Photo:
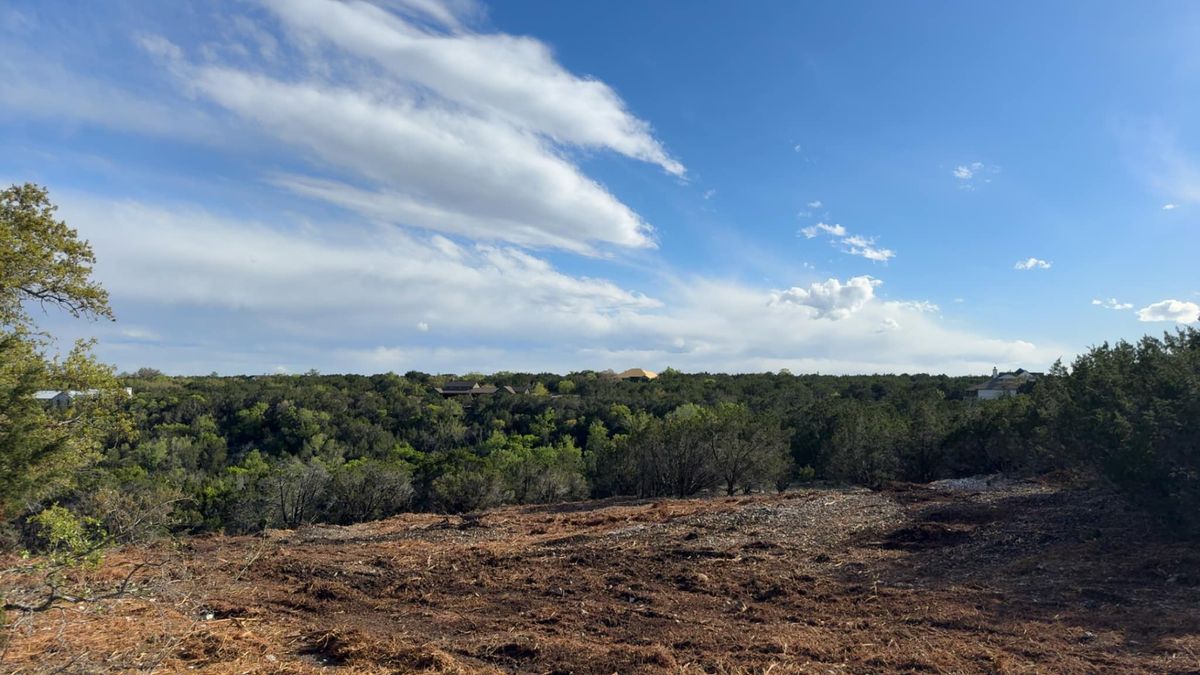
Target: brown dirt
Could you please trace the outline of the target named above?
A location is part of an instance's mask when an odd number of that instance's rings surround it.
[[[32,615],[11,615],[0,672],[121,672],[306,673],[335,668],[348,672],[693,673],[967,673],[1200,672],[1200,545],[1173,540],[1110,494],[1017,483],[978,492],[897,485],[882,492],[828,489],[795,491],[784,495],[652,501],[610,501],[494,510],[476,518],[411,515],[350,527],[315,527],[257,537],[208,537],[114,553],[100,570],[80,573],[76,581],[100,588],[121,578],[135,560],[163,563],[140,574],[129,597],[60,607]],[[15,588],[11,599],[34,598],[33,585]]]

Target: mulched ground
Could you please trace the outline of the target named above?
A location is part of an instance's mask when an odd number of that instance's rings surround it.
[[[315,527],[257,537],[206,537],[113,553],[103,567],[78,578],[100,590],[120,579],[134,562],[150,560],[127,598],[57,607],[34,615],[11,615],[0,672],[172,672],[177,671],[306,673],[335,668],[349,672],[692,673],[875,673],[879,672],[1200,673],[1200,543],[1174,540],[1143,516],[1101,490],[1068,490],[1030,483],[987,485],[968,481],[870,491],[858,489],[802,489],[781,495],[651,501],[617,500],[501,509],[470,518],[417,514],[351,527]],[[35,598],[37,588],[16,587],[10,599]]]

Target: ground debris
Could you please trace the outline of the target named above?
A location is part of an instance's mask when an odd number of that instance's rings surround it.
[[[202,537],[179,547],[162,546],[115,552],[95,575],[100,581],[147,557],[164,565],[130,597],[30,616],[10,616],[0,672],[170,672],[198,669],[216,673],[310,673],[332,668],[369,673],[439,673],[1062,672],[1187,672],[1200,670],[1200,556],[1193,543],[1175,541],[1111,494],[1096,490],[1067,491],[1033,483],[979,480],[882,489],[807,489],[772,495],[673,500],[611,500],[562,505],[505,508],[466,518],[416,514],[350,527],[317,526],[260,537]]]

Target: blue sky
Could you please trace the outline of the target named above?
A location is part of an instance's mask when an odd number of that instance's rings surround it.
[[[1157,333],[1200,317],[1200,128],[1200,8],[1193,3],[829,3],[605,2],[483,4],[467,0],[55,3],[15,1],[0,12],[0,180],[46,184],[65,219],[93,243],[119,322],[90,325],[47,315],[43,324],[65,337],[96,335],[99,356],[125,370],[147,365],[174,373],[569,370],[634,367],[743,372],[989,372],[992,366],[1040,369],[1102,341]]]

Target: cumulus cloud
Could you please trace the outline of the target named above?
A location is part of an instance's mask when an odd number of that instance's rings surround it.
[[[1053,263],[1033,257],[1030,257],[1030,258],[1016,262],[1013,269],[1020,270],[1050,269]]]
[[[1139,321],[1150,322],[1169,321],[1184,324],[1200,321],[1200,305],[1193,302],[1170,299],[1154,303],[1136,311]]]
[[[813,200],[815,201],[808,202],[807,205],[810,209],[818,209],[822,207],[823,203],[819,200]]]
[[[773,293],[772,303],[776,305],[793,305],[802,306],[813,310],[816,317],[836,320],[848,317],[859,310],[874,298],[874,288],[883,282],[868,276],[857,276],[849,279],[844,283],[835,278],[812,284],[807,288],[795,287]]]
[[[1115,298],[1110,298],[1106,300],[1098,299],[1093,299],[1091,303],[1094,306],[1098,306],[1112,310],[1126,310],[1134,308],[1132,303],[1122,302]]]
[[[1177,205],[1173,203],[1167,203],[1162,206],[1162,210],[1173,210],[1177,208]]]

